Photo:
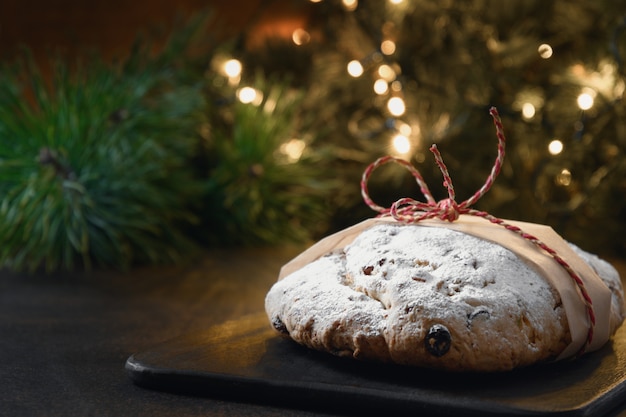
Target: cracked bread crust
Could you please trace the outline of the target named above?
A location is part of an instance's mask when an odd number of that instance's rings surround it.
[[[551,285],[510,251],[496,244],[450,229],[398,224],[381,224],[366,230],[344,249],[319,258],[274,284],[266,296],[266,313],[277,331],[308,347],[341,356],[454,371],[502,371],[553,359],[571,342],[566,315],[558,293]],[[607,264],[596,258],[592,262],[598,263],[604,275],[608,273],[617,303],[621,306],[621,284],[616,272]]]

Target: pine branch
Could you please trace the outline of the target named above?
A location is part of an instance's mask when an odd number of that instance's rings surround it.
[[[47,86],[31,59],[1,69],[0,103],[0,263],[16,270],[53,269],[98,266],[124,268],[138,262],[159,262],[180,260],[193,245],[180,227],[198,220],[191,208],[200,195],[201,186],[188,167],[196,147],[196,115],[203,104],[200,86],[183,84],[161,58],[151,58],[137,48],[124,66],[113,67],[94,61],[71,74],[64,63],[57,61],[51,85]]]
[[[311,239],[326,228],[330,215],[327,201],[339,184],[324,174],[324,165],[318,163],[315,150],[310,147],[312,133],[297,124],[299,106],[303,97],[299,91],[288,88],[285,83],[269,81],[258,75],[254,87],[265,95],[262,101],[256,105],[233,101],[228,106],[220,105],[214,106],[210,125],[214,127],[208,149],[210,160],[208,173],[207,222],[211,233],[207,238],[211,243],[237,244],[281,243]],[[290,159],[284,148],[293,138],[295,145],[306,146],[304,153]]]

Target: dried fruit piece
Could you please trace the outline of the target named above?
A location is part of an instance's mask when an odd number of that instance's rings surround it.
[[[274,316],[271,322],[272,325],[276,330],[282,334],[288,335],[290,333],[289,332],[281,318],[277,316]]]
[[[428,352],[437,357],[441,357],[449,351],[451,344],[451,336],[449,330],[444,326],[440,324],[435,324],[430,328],[428,333],[425,339],[425,345]]]

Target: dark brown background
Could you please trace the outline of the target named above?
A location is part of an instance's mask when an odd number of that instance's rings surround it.
[[[106,59],[120,58],[126,55],[130,47],[139,34],[155,39],[162,39],[170,32],[178,18],[185,18],[196,12],[211,11],[213,18],[212,35],[219,39],[224,39],[243,30],[253,39],[261,37],[271,32],[292,31],[306,20],[304,16],[309,1],[283,0],[180,0],[176,1],[162,0],[139,1],[117,0],[1,0],[0,5],[0,59],[6,61],[16,56],[22,46],[28,46],[39,61],[44,62],[50,53],[60,54],[69,59],[94,50],[100,51]]]

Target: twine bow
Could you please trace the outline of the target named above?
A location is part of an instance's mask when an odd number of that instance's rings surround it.
[[[556,252],[536,237],[523,231],[517,226],[508,223],[486,212],[471,208],[491,187],[501,170],[505,153],[505,137],[501,120],[496,108],[492,107],[490,111],[496,130],[496,134],[498,141],[498,153],[491,171],[482,187],[466,200],[460,203],[456,202],[454,188],[446,166],[436,146],[432,145],[430,149],[443,176],[443,184],[447,189],[449,197],[439,201],[435,200],[419,171],[408,161],[390,156],[381,157],[367,167],[362,176],[361,183],[361,194],[366,204],[381,216],[390,216],[400,222],[410,224],[419,222],[423,220],[436,218],[445,221],[454,222],[463,214],[481,217],[493,223],[506,228],[532,243],[552,257],[568,274],[576,285],[586,309],[589,325],[586,342],[577,355],[582,355],[592,342],[595,323],[595,315],[591,299],[581,278]],[[401,198],[387,208],[378,205],[370,198],[367,185],[370,177],[375,169],[389,163],[396,163],[406,168],[413,176],[426,200],[425,202],[415,200],[411,198]]]

